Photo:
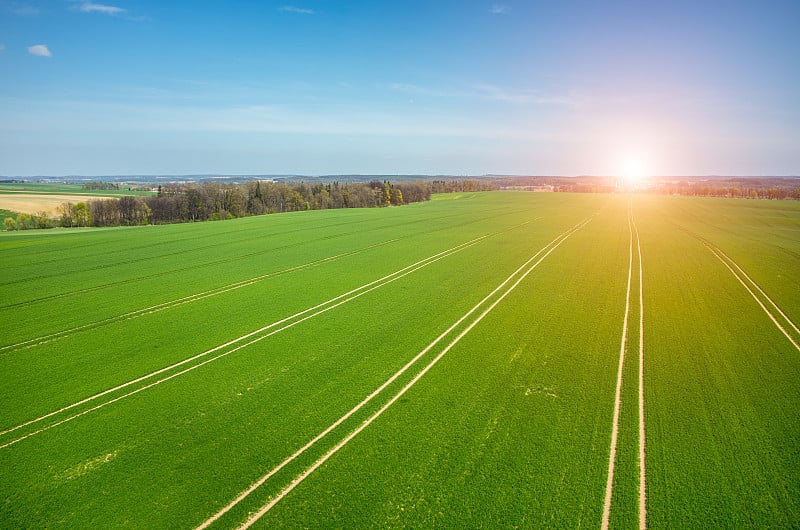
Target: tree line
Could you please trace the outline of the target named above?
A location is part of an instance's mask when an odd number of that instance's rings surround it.
[[[5,230],[20,230],[36,228],[93,226],[97,227],[179,223],[218,220],[248,216],[296,211],[342,208],[388,207],[430,200],[431,188],[424,182],[393,182],[374,180],[367,183],[318,183],[314,184],[256,181],[243,184],[223,184],[216,182],[192,184],[167,184],[159,186],[157,195],[144,197],[127,196],[62,204],[56,217],[43,212],[36,215],[18,214],[16,219],[9,217],[5,220]]]
[[[662,183],[653,187],[650,192],[675,195],[700,196],[734,198],[765,199],[781,200],[786,199],[800,200],[800,179],[768,178],[752,178],[741,177],[726,179],[711,179],[693,182],[682,181]]]
[[[91,181],[83,184],[82,189],[87,190],[122,190],[121,186],[117,183],[113,183],[98,181]]]
[[[500,189],[499,185],[492,180],[484,179],[479,180],[475,179],[437,180],[432,181],[427,185],[432,193],[476,192],[479,191],[491,191]]]

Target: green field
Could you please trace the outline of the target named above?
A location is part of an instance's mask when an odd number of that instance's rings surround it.
[[[603,522],[617,390],[620,396],[609,517],[610,527],[639,526],[639,420],[645,422],[646,523],[650,528],[800,527],[800,345],[800,202],[623,195],[494,192],[435,196],[431,202],[393,208],[310,211],[206,223],[120,228],[14,232],[0,234],[0,527],[141,528],[237,527],[250,519],[256,527],[600,527]],[[643,357],[643,418],[638,409],[640,353]]]
[[[0,183],[0,194],[19,193],[48,194],[67,195],[109,197],[134,196],[148,196],[155,195],[156,192],[136,190],[131,190],[123,185],[123,189],[117,190],[89,190],[83,189],[83,185],[79,184],[51,183],[28,182],[26,183]]]

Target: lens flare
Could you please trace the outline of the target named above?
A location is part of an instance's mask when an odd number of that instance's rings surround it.
[[[626,187],[640,187],[644,185],[649,177],[650,173],[648,166],[644,158],[638,155],[629,155],[624,158],[621,167],[619,175]]]

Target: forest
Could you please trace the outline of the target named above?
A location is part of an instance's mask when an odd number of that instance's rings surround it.
[[[243,184],[223,184],[216,182],[160,185],[156,196],[142,197],[127,196],[116,199],[101,199],[84,202],[62,204],[59,218],[51,220],[51,224],[65,227],[88,226],[125,226],[221,220],[248,216],[297,211],[342,208],[388,207],[430,200],[431,188],[424,183],[416,182],[391,183],[387,181],[374,180],[367,183],[319,183],[310,185],[303,183],[279,183],[267,181],[256,181]]]

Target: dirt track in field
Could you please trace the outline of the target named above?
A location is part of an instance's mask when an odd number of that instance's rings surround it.
[[[16,193],[12,194],[0,194],[0,209],[31,214],[37,214],[42,212],[46,212],[51,215],[59,214],[58,210],[59,206],[65,202],[75,203],[85,201],[102,199],[105,197],[91,196],[44,194],[35,194]]]

